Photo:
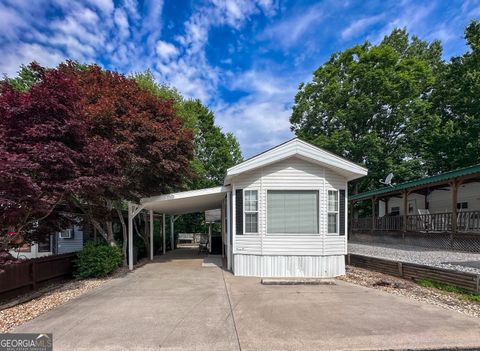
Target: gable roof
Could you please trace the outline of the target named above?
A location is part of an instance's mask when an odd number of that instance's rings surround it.
[[[232,178],[242,173],[254,170],[280,161],[292,157],[297,157],[320,166],[328,168],[346,177],[348,181],[356,179],[361,177],[367,175],[367,169],[343,158],[317,147],[298,138],[295,138],[250,158],[239,164],[228,169],[224,182],[224,184],[230,184]]]

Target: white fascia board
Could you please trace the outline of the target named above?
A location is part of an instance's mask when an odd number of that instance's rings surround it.
[[[298,141],[304,145],[299,146],[297,151],[298,155],[309,159],[314,160],[327,166],[330,166],[334,168],[340,169],[352,174],[352,176],[357,176],[357,178],[363,176],[367,175],[368,172],[367,169],[356,164],[343,158],[321,149],[315,147],[309,144],[300,141]]]
[[[189,191],[168,194],[151,197],[141,199],[140,204],[152,203],[152,202],[168,200],[189,198],[201,196],[208,195],[223,193],[230,191],[230,186],[217,186],[219,187],[208,188]]]
[[[224,184],[229,184],[232,178],[237,175],[248,171],[274,163],[293,156],[299,156],[308,161],[320,164],[320,165],[342,171],[346,173],[345,175],[348,180],[352,180],[364,176],[368,173],[367,169],[345,159],[298,139],[294,139],[288,142],[257,156],[238,165],[232,167],[227,170],[227,174],[225,178]]]

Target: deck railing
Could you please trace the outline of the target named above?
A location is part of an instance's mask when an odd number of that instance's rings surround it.
[[[403,217],[399,216],[385,216],[377,218],[376,219],[375,228],[381,228],[384,230],[392,231],[399,230],[403,230]]]
[[[441,213],[424,214],[412,215],[408,215],[406,219],[406,231],[419,232],[453,232],[453,216],[452,212],[445,212]],[[350,224],[352,230],[373,230],[400,231],[404,230],[403,224],[404,220],[403,216],[384,216],[376,218],[374,224],[371,217],[356,218],[352,220]],[[457,213],[456,220],[456,232],[467,233],[480,233],[480,210],[474,211],[461,211]]]
[[[360,218],[353,218],[351,223],[351,227],[352,229],[361,230],[370,230],[372,227],[372,218],[370,217],[364,217]]]

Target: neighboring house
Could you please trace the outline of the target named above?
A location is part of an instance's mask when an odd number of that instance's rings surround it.
[[[433,189],[425,195],[417,193],[413,193],[409,195],[407,203],[407,215],[419,214],[419,210],[427,210],[431,213],[447,213],[452,212],[452,191],[449,186],[443,188]],[[458,211],[476,211],[480,210],[480,182],[463,184],[458,187],[458,193],[456,203]],[[386,215],[403,215],[404,210],[403,199],[398,197],[393,197],[389,201],[379,201],[379,217]]]
[[[139,205],[130,204],[129,223],[143,209],[170,215],[171,231],[174,231],[175,217],[182,214],[220,208],[222,220],[222,239],[228,268],[236,275],[245,276],[280,277],[334,277],[345,273],[345,256],[347,249],[346,233],[347,229],[347,183],[367,174],[367,169],[296,138],[264,152],[228,169],[223,186],[214,188],[197,190],[142,199]]]
[[[392,232],[399,231],[416,233],[480,233],[480,164],[429,177],[380,188],[376,190],[354,195],[348,198],[353,205],[363,201],[369,201],[374,209],[373,218],[371,213],[367,216],[361,216],[355,211],[350,228],[353,232],[360,231],[371,231],[376,232],[387,231]]]
[[[50,235],[42,242],[31,245],[25,245],[19,249],[11,250],[10,253],[15,257],[27,259],[41,257],[56,254],[61,254],[80,251],[83,246],[84,237],[83,232],[78,225],[60,232]]]

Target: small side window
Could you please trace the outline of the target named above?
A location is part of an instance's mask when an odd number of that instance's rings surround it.
[[[245,233],[258,233],[258,190],[245,190],[244,195],[244,211],[245,229]]]
[[[338,191],[336,190],[328,190],[328,202],[327,206],[328,212],[328,234],[338,234],[338,228],[339,206],[339,202]]]

